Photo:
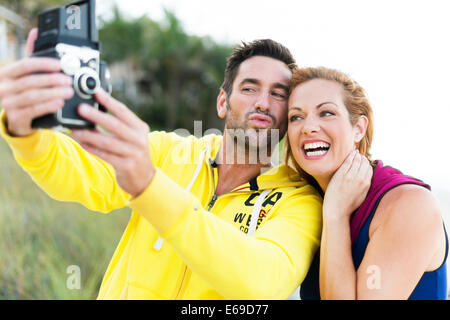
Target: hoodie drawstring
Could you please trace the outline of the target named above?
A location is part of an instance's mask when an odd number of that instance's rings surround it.
[[[267,189],[262,191],[255,202],[252,212],[251,221],[250,219],[250,224],[247,235],[250,237],[253,236],[253,235],[256,230],[257,224],[259,217],[260,211],[264,200],[267,195],[268,194],[273,190],[271,189]]]

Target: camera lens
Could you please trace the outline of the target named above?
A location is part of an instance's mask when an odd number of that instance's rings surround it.
[[[98,90],[100,86],[100,82],[98,74],[92,69],[85,67],[83,67],[78,70],[74,76],[74,88],[76,92],[81,98],[86,99],[91,99],[93,94]]]
[[[79,80],[79,87],[84,94],[92,95],[96,90],[98,86],[98,82],[93,76],[84,74],[84,75],[81,76]]]
[[[95,89],[97,84],[95,79],[94,78],[89,76],[86,80],[86,87],[91,90],[94,90]]]

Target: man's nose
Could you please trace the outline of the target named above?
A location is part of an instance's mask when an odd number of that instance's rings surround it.
[[[270,94],[266,93],[261,93],[258,98],[255,105],[256,108],[264,112],[268,111],[270,108]]]

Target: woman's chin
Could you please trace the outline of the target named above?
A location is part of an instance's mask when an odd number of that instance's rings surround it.
[[[332,177],[335,172],[336,172],[337,168],[332,168],[318,163],[316,164],[300,164],[300,165],[302,169],[316,180],[318,181]]]

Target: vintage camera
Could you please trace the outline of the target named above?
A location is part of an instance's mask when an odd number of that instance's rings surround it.
[[[66,128],[92,128],[96,126],[91,122],[82,118],[78,113],[78,106],[82,103],[86,103],[97,109],[105,111],[104,107],[100,106],[94,97],[94,93],[101,87],[107,92],[111,92],[109,73],[106,63],[100,60],[100,45],[98,41],[98,33],[95,21],[95,0],[84,0],[71,3],[65,6],[45,11],[38,15],[38,37],[35,43],[35,47],[32,55],[42,57],[54,57],[60,59],[63,73],[73,77],[73,87],[75,94],[70,100],[66,100],[64,107],[55,113],[49,114],[33,119],[32,128],[53,128],[57,129]]]

